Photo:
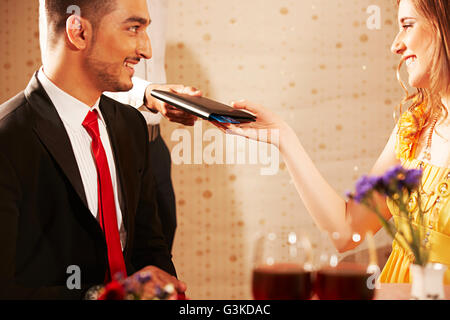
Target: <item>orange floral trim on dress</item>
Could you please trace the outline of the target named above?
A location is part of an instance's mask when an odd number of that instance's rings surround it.
[[[408,160],[414,157],[417,145],[420,135],[421,131],[425,124],[426,120],[426,103],[422,103],[414,108],[412,111],[409,110],[403,113],[398,123],[398,128],[396,148],[395,150],[397,158],[400,159]]]

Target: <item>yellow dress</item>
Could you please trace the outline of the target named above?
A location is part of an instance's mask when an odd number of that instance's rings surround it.
[[[403,113],[399,120],[395,150],[397,158],[406,169],[423,169],[420,191],[413,193],[407,209],[417,218],[418,214],[417,201],[420,197],[423,213],[423,224],[426,228],[426,242],[430,247],[430,262],[442,263],[448,268],[444,276],[444,283],[450,286],[450,168],[439,167],[414,159],[419,139],[422,133],[427,106],[425,101]],[[393,241],[391,254],[380,276],[380,282],[387,283],[406,283],[411,282],[410,273],[410,266],[415,257],[409,251],[405,251],[397,242]],[[389,198],[387,204],[396,224],[400,223],[399,209]]]
[[[424,210],[424,221],[427,228],[428,242],[431,246],[430,261],[447,265],[447,270],[445,274],[444,283],[450,286],[450,205],[449,201],[450,197],[450,168],[443,168],[431,165],[416,159],[401,159],[402,166],[408,169],[423,169],[421,199]],[[384,268],[380,276],[380,282],[385,283],[406,283],[411,282],[409,269],[410,265],[413,260],[413,255],[406,251],[394,240],[392,247],[392,251]],[[399,209],[388,199],[387,204],[396,222],[398,222],[399,216]],[[416,202],[413,196],[409,204],[412,213],[416,207]]]

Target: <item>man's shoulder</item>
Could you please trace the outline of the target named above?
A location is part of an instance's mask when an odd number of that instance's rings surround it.
[[[21,92],[6,102],[0,105],[0,135],[9,139],[13,139],[18,136],[16,132],[22,132],[30,127],[29,124],[29,115],[27,111],[28,102],[25,96],[25,92]]]
[[[146,124],[145,119],[142,115],[140,111],[130,105],[124,104],[105,95],[102,95],[103,102],[108,105],[113,105],[120,116],[120,118],[128,122],[130,121],[134,121],[137,123],[139,123],[145,127],[146,127]]]
[[[0,105],[0,123],[4,123],[10,116],[14,114],[24,106],[28,103],[27,102],[24,92],[22,91],[14,97]]]
[[[28,142],[32,128],[30,120],[29,105],[28,101],[25,96],[24,92],[21,92],[11,99],[0,105],[0,149],[2,149],[4,154],[16,149],[18,145],[22,146]]]

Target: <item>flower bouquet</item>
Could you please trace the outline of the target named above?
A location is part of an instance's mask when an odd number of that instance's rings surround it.
[[[356,183],[356,194],[348,193],[348,198],[364,205],[370,209],[377,215],[384,227],[391,236],[408,254],[412,262],[410,269],[412,280],[411,299],[444,299],[443,278],[447,266],[437,263],[431,263],[430,258],[431,247],[429,237],[432,231],[424,226],[424,211],[421,204],[421,188],[422,170],[414,169],[408,170],[399,165],[386,172],[383,176],[375,177],[364,176]],[[398,208],[399,216],[396,223],[391,223],[383,217],[374,199],[375,192],[387,197]]]
[[[151,282],[152,276],[150,272],[141,272],[141,273],[124,279],[119,275],[116,276],[114,280],[103,286],[103,285],[96,286],[90,289],[86,294],[86,299],[89,300],[186,300],[185,294],[176,294],[176,290],[172,284],[169,284],[163,287]]]
[[[418,192],[422,176],[422,170],[416,169],[408,170],[400,166],[396,166],[388,170],[383,176],[364,176],[357,181],[356,188],[356,192],[347,194],[348,198],[366,206],[377,215],[383,226],[391,237],[407,252],[411,253],[415,264],[422,266],[426,266],[429,261],[429,254],[430,248],[427,244],[426,229],[423,223],[424,216]],[[385,219],[378,207],[374,198],[375,193],[386,196],[398,208],[400,217],[398,223],[392,223]]]

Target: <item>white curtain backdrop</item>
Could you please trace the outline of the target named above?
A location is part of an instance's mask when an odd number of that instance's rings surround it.
[[[152,22],[148,29],[148,31],[152,45],[152,59],[144,61],[142,61],[137,71],[137,76],[147,80],[153,83],[166,83],[165,60],[166,38],[168,7],[168,0],[147,0],[150,14]]]
[[[39,38],[40,40],[41,56],[43,64],[45,60],[45,54],[44,56],[46,46],[47,38],[47,22],[45,12],[45,0],[39,0]]]

